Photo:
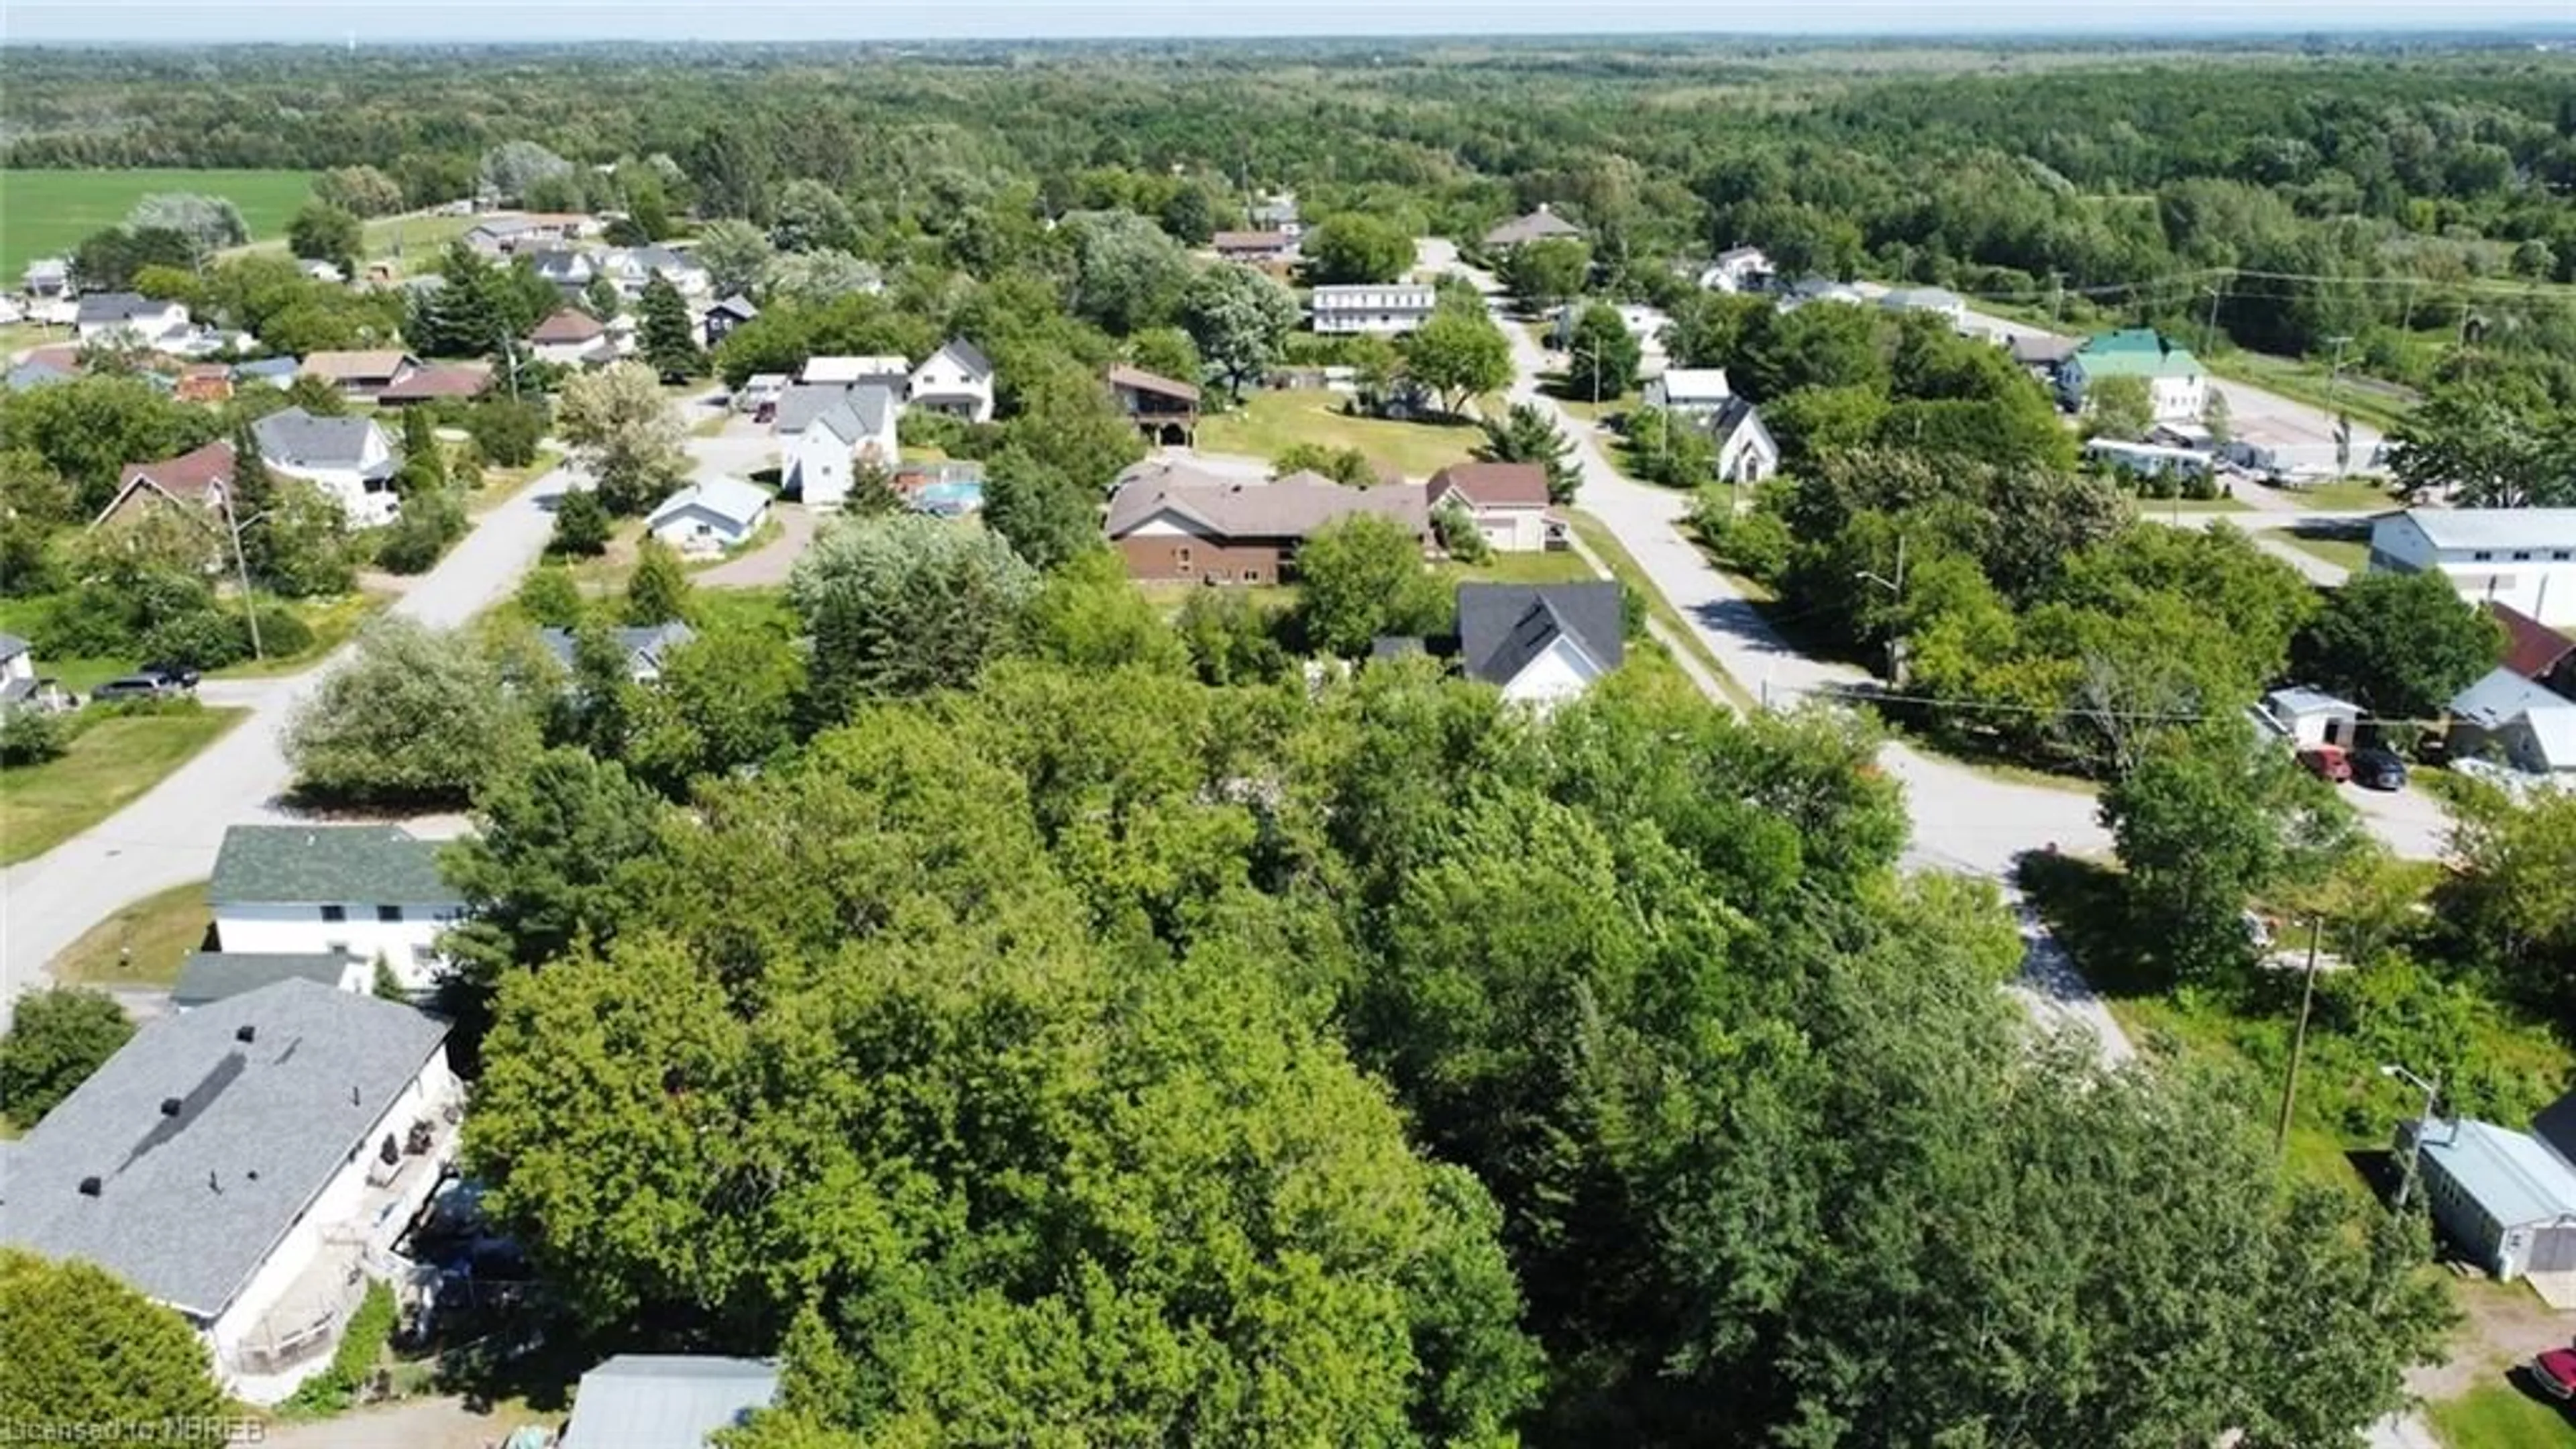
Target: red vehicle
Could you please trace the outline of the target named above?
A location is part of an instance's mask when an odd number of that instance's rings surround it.
[[[2300,764],[2319,778],[2337,784],[2348,782],[2354,777],[2349,753],[2342,746],[2327,744],[2310,747],[2300,751],[2297,757]]]
[[[2544,1392],[2562,1401],[2576,1401],[2576,1348],[2562,1348],[2542,1351],[2533,1361],[2533,1379]]]

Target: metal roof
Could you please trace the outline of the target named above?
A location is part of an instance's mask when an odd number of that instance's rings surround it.
[[[612,1357],[583,1375],[560,1449],[704,1449],[712,1433],[742,1423],[752,1411],[768,1406],[776,1394],[778,1374],[774,1364],[753,1360],[704,1356],[627,1354]]]
[[[2534,551],[2576,547],[2576,508],[2448,509],[2407,509],[2401,516],[2414,523],[2438,549]]]
[[[770,496],[766,491],[746,481],[725,477],[713,477],[689,484],[669,496],[653,511],[647,522],[647,528],[656,527],[678,513],[694,508],[748,530],[770,503]]]
[[[2437,1166],[2503,1228],[2563,1219],[2576,1219],[2576,1171],[2530,1135],[2473,1119],[2435,1120],[2423,1138],[2420,1148],[2428,1164]]]
[[[354,1152],[374,1150],[371,1134],[445,1041],[448,1025],[407,1006],[302,980],[288,980],[148,1024],[12,1148],[0,1192],[0,1241],[54,1259],[80,1258],[96,1263],[146,1295],[204,1320],[221,1314]]]

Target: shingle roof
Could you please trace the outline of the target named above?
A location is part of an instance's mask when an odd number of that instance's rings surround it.
[[[988,378],[994,374],[995,368],[985,353],[971,341],[962,337],[948,339],[933,357],[944,354],[950,357],[971,374]]]
[[[301,367],[300,359],[293,356],[275,356],[250,360],[235,365],[233,371],[236,378],[254,377],[267,378],[282,376],[292,377]]]
[[[1576,237],[1583,234],[1580,228],[1549,210],[1543,209],[1501,224],[1485,234],[1484,243],[1489,248],[1519,245],[1527,242],[1560,237]]]
[[[600,321],[576,309],[567,308],[559,310],[542,321],[529,335],[533,343],[571,343],[592,341],[604,335],[607,328]]]
[[[1617,667],[1624,658],[1621,587],[1614,581],[1541,585],[1471,583],[1458,586],[1460,658],[1467,675],[1497,685],[1508,683],[1561,638],[1569,638],[1605,670]]]
[[[676,491],[655,508],[647,521],[648,528],[657,527],[668,518],[684,510],[696,508],[733,523],[742,528],[748,528],[770,501],[770,494],[747,481],[724,477],[715,477],[694,482]]]
[[[259,419],[253,429],[264,458],[289,465],[329,467],[357,467],[366,460],[369,440],[379,429],[371,418],[352,416],[322,417],[295,406]]]
[[[20,636],[0,631],[0,660],[11,659],[31,652],[32,648],[30,642]]]
[[[845,386],[875,379],[908,378],[912,366],[904,357],[892,355],[848,356],[844,355],[821,355],[808,358],[799,371],[799,382],[811,385]]]
[[[120,479],[120,492],[146,479],[169,495],[193,501],[204,501],[217,486],[229,483],[237,460],[230,441],[219,439],[184,454],[162,460],[126,464]]]
[[[490,384],[490,368],[479,364],[458,363],[425,366],[383,389],[379,398],[381,402],[396,403],[478,395]]]
[[[181,1008],[197,1007],[249,993],[285,980],[300,979],[336,989],[355,957],[336,954],[231,953],[202,951],[189,954],[170,993],[172,1005]]]
[[[1214,535],[1231,538],[1303,538],[1337,519],[1364,513],[1389,517],[1417,535],[1427,527],[1427,494],[1419,484],[1353,489],[1303,474],[1270,482],[1200,481],[1178,472],[1164,476],[1140,475],[1121,485],[1111,502],[1106,529],[1111,538],[1121,537],[1161,512],[1172,511],[1192,520]]]
[[[1472,505],[1497,507],[1545,507],[1551,502],[1545,466],[1529,462],[1470,462],[1445,467],[1430,478],[1428,496],[1434,503],[1454,489]]]
[[[443,1043],[448,1026],[410,1007],[301,980],[288,980],[150,1023],[13,1147],[0,1188],[0,1240],[50,1258],[81,1258],[97,1263],[148,1296],[208,1320],[224,1310],[353,1151],[374,1149],[368,1136]]]
[[[2401,515],[2419,527],[2435,547],[2443,549],[2502,549],[2527,550],[2576,548],[2576,508],[2528,508],[2460,509],[2414,508]]]
[[[712,1432],[743,1422],[751,1411],[768,1406],[776,1393],[778,1374],[773,1364],[751,1360],[701,1356],[627,1354],[612,1357],[583,1375],[562,1440],[562,1449],[704,1449]]]
[[[675,621],[656,625],[615,628],[611,633],[620,649],[628,655],[631,663],[645,663],[658,671],[668,651],[695,638],[694,632],[687,624]],[[576,636],[573,630],[550,627],[539,630],[539,642],[560,664],[572,666],[576,649]]]
[[[82,326],[121,322],[138,314],[163,312],[169,303],[151,300],[131,292],[89,293],[77,302],[76,322]]]
[[[306,355],[302,363],[302,372],[336,382],[389,380],[414,361],[407,354],[396,350],[374,350],[370,351],[318,351]]]
[[[2502,667],[2527,679],[2537,680],[2546,677],[2571,654],[2576,654],[2576,640],[2549,628],[2531,617],[2509,607],[2490,602],[2485,606],[2504,629],[2507,641]]]
[[[2006,339],[2007,352],[2015,361],[2024,365],[2061,363],[2083,346],[2081,339],[2037,334],[2015,334]]]
[[[2471,1119],[2436,1120],[2422,1138],[2421,1153],[2454,1181],[2504,1228],[2576,1216],[2576,1172],[2530,1135]]]
[[[208,900],[218,906],[234,903],[462,904],[461,894],[441,878],[436,865],[437,842],[416,839],[397,826],[236,825],[227,830],[208,888]]]
[[[2571,1090],[2558,1098],[2535,1117],[2531,1134],[2563,1162],[2576,1166],[2576,1090]]]
[[[1291,240],[1283,232],[1275,230],[1230,230],[1213,233],[1212,247],[1219,252],[1234,251],[1275,251],[1284,249]]]
[[[709,308],[710,314],[721,313],[743,321],[755,319],[759,314],[759,308],[745,296],[736,293],[719,300]]]
[[[2510,670],[2499,666],[2451,700],[2448,707],[2450,714],[2485,728],[2496,728],[2528,712],[2576,711],[2575,703]]]
[[[1202,394],[1197,387],[1126,365],[1114,365],[1108,370],[1107,380],[1112,387],[1147,392],[1195,403]]]

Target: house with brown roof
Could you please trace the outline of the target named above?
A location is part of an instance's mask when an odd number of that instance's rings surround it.
[[[615,349],[608,339],[608,329],[601,321],[577,309],[564,308],[544,319],[530,333],[527,340],[537,361],[564,366],[581,366],[610,361]]]
[[[369,350],[365,351],[324,351],[311,353],[302,360],[302,374],[326,380],[349,397],[373,399],[420,367],[417,359],[399,350]]]
[[[1582,237],[1583,229],[1553,212],[1549,204],[1541,203],[1534,212],[1502,223],[1486,233],[1482,240],[1486,251],[1502,252],[1534,241]]]
[[[2508,606],[2490,603],[2485,606],[2506,632],[2506,648],[2500,666],[2516,675],[2576,700],[2576,640]]]
[[[1568,547],[1565,522],[1549,514],[1551,500],[1545,466],[1529,462],[1474,462],[1451,465],[1430,477],[1426,501],[1434,510],[1452,502],[1466,510],[1489,546],[1498,552],[1535,552]]]
[[[1297,241],[1285,232],[1273,230],[1231,230],[1215,232],[1211,246],[1219,259],[1256,267],[1276,274],[1294,263],[1297,252]]]
[[[425,366],[405,376],[378,395],[378,403],[385,407],[396,407],[445,399],[469,399],[480,395],[490,384],[491,368],[485,364],[457,363]]]
[[[1114,365],[1108,369],[1107,380],[1121,407],[1150,444],[1188,446],[1194,440],[1200,388],[1125,365]]]
[[[1419,484],[1353,489],[1311,473],[1296,473],[1268,482],[1221,478],[1185,465],[1148,463],[1128,471],[1111,502],[1105,531],[1135,579],[1225,584],[1267,584],[1293,579],[1295,554],[1315,532],[1339,520],[1370,513],[1393,520],[1428,547],[1427,495]]]
[[[169,459],[125,464],[117,493],[91,524],[94,529],[118,518],[133,518],[150,507],[176,505],[191,517],[205,517],[222,506],[224,490],[230,486],[236,457],[230,442],[220,439]]]

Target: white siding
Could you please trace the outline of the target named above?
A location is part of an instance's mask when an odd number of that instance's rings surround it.
[[[1478,530],[1492,548],[1499,552],[1541,552],[1548,541],[1545,509],[1488,507],[1475,510],[1474,517]]]
[[[2438,548],[2413,519],[2401,514],[2380,518],[2373,526],[2370,564],[2374,569],[2411,572],[2437,569],[2448,576],[2462,597],[2474,603],[2490,602],[2510,607],[2553,628],[2576,627],[2576,539],[2534,538],[2527,547]]]
[[[810,427],[796,436],[790,448],[787,475],[798,485],[805,507],[820,511],[838,510],[845,502],[852,486],[853,456],[851,448],[825,427]]]
[[[687,507],[668,516],[652,530],[656,537],[685,553],[708,553],[739,546],[758,530],[766,511],[741,526],[704,508]],[[846,475],[843,481],[843,497],[848,489]]]
[[[318,954],[340,950],[371,961],[380,954],[406,989],[424,989],[432,984],[442,962],[433,949],[438,935],[462,918],[457,906],[372,901],[335,903],[345,918],[337,922],[323,920],[323,904],[217,903],[214,912],[219,944],[225,952],[261,954]],[[398,923],[378,920],[379,905],[395,905],[403,915]]]
[[[1531,705],[1542,710],[1582,695],[1604,673],[1571,639],[1561,637],[1502,687],[1503,698],[1508,702]]]

